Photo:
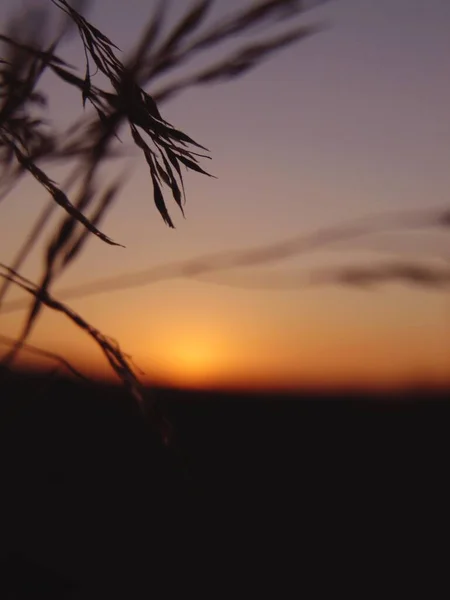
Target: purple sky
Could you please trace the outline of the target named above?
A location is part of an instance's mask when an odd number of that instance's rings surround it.
[[[243,78],[221,85],[192,89],[162,106],[165,118],[211,150],[213,161],[207,165],[219,180],[187,175],[186,221],[172,208],[176,231],[166,228],[153,205],[151,183],[144,160],[136,158],[132,180],[102,226],[103,231],[126,246],[126,250],[107,247],[93,239],[84,255],[57,284],[61,287],[211,252],[258,246],[376,212],[442,205],[448,201],[450,129],[450,35],[450,3],[445,0],[337,0],[304,16],[301,21],[326,23],[325,31],[279,53]],[[450,304],[445,295],[392,285],[369,294],[333,288],[303,291],[249,291],[179,280],[70,302],[88,319],[120,342],[146,370],[163,370],[169,378],[211,382],[250,379],[254,381],[302,379],[401,378],[442,375],[449,364]],[[97,0],[88,17],[125,51],[132,47],[154,4],[140,0]],[[26,183],[1,205],[0,260],[9,262],[20,240],[46,200],[33,182]],[[31,341],[53,348],[64,346],[67,356],[90,352],[91,342],[55,315],[47,315],[37,328]],[[80,99],[71,92],[57,87],[55,109],[60,122],[80,113]],[[279,268],[335,263],[335,257],[353,259],[363,253],[328,252],[289,260]],[[251,3],[240,0],[217,0],[212,16],[222,15]],[[1,316],[1,330],[9,334],[16,332],[24,313]],[[75,40],[65,47],[63,55],[83,68],[80,46]],[[41,265],[38,251],[23,271],[36,277]],[[188,1],[172,0],[171,16],[175,21]],[[399,245],[405,256],[414,256],[415,246],[405,240]],[[16,0],[3,0],[0,18],[18,4]],[[448,247],[448,239],[442,238],[440,248]]]

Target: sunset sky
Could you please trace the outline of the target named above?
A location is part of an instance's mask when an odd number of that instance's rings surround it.
[[[170,204],[176,230],[166,227],[154,207],[151,181],[145,161],[136,152],[131,178],[100,229],[127,248],[110,247],[93,238],[83,254],[55,285],[54,292],[83,283],[214,253],[259,247],[380,212],[444,206],[450,189],[450,3],[445,0],[335,0],[294,22],[324,23],[324,30],[303,42],[284,49],[241,78],[219,85],[194,88],[161,105],[164,118],[210,149],[212,158],[205,166],[219,179],[211,179],[192,173],[186,175],[186,219]],[[292,273],[319,266],[371,262],[394,257],[410,260],[435,250],[440,257],[448,257],[449,239],[444,234],[398,235],[392,233],[351,244],[329,246],[324,251],[300,255],[261,267],[218,274],[205,281],[176,278],[113,292],[68,300],[68,304],[96,327],[118,341],[150,379],[166,383],[197,386],[293,387],[305,385],[385,385],[444,380],[450,372],[450,292],[422,290],[395,283],[366,292],[331,285],[294,290],[244,288],[256,277],[263,281],[266,271],[287,270]],[[62,354],[89,374],[109,374],[105,360],[89,338],[63,317],[46,310],[30,338],[30,343]],[[36,183],[28,179],[0,204],[0,262],[11,262],[19,245],[48,199]],[[136,42],[154,3],[140,0],[97,0],[88,17],[126,53]],[[81,99],[75,92],[48,79],[55,119],[63,125],[81,114]],[[19,333],[25,311],[0,313],[0,332],[11,337]],[[217,0],[210,21],[253,3],[242,0]],[[61,55],[84,70],[82,47],[75,37],[61,49]],[[21,271],[37,281],[42,269],[42,252],[37,250]],[[187,0],[172,0],[169,15],[173,23],[188,4]],[[20,4],[15,0],[2,0],[0,20]],[[105,182],[123,167],[116,164],[104,170]],[[232,46],[269,34],[269,30],[258,35],[234,40]],[[200,65],[222,54],[215,52],[201,58]],[[24,297],[14,289],[7,300]],[[36,1],[21,2],[24,7],[44,3]],[[49,238],[50,228],[42,240],[41,249]]]

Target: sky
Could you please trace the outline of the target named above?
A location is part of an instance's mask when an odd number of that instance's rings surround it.
[[[127,165],[133,168],[131,177],[101,229],[127,248],[114,248],[93,238],[77,262],[56,282],[54,293],[71,286],[210,254],[264,246],[385,211],[408,211],[448,205],[450,127],[449,110],[450,4],[445,0],[335,0],[292,22],[324,24],[323,30],[304,41],[284,49],[241,78],[221,84],[192,88],[162,105],[164,118],[210,149],[212,159],[206,166],[217,180],[190,173],[185,178],[187,201],[184,219],[175,206],[170,210],[176,229],[166,227],[154,207],[148,167],[138,153]],[[438,257],[448,257],[448,235],[427,232],[417,235],[392,233],[351,244],[339,244],[262,267],[215,275],[209,282],[177,277],[134,288],[68,300],[69,305],[100,330],[115,339],[144,372],[144,380],[188,386],[282,388],[347,385],[387,386],[445,381],[450,371],[450,299],[447,293],[392,283],[367,292],[334,285],[288,290],[246,286],[256,275],[262,281],[267,270],[296,272],[327,265],[372,263],[383,258],[413,259],[437,249]],[[61,354],[90,375],[107,376],[109,367],[92,341],[63,317],[46,310],[29,340],[32,344]],[[26,181],[0,204],[1,225],[0,254],[2,262],[9,262],[48,198],[34,181]],[[125,52],[133,47],[155,3],[138,0],[96,0],[88,17]],[[78,95],[49,80],[54,118],[63,125],[82,113]],[[0,315],[0,332],[11,337],[18,334],[25,314],[23,310]],[[241,0],[217,0],[211,12],[211,22],[252,3]],[[83,70],[82,48],[74,37],[60,53]],[[42,255],[37,249],[21,271],[36,281],[42,269]],[[175,23],[189,3],[180,0],[170,2],[170,19]],[[13,13],[17,0],[3,0],[0,17]],[[114,164],[104,169],[105,182],[117,175],[120,165]],[[202,66],[222,54],[220,49],[198,59]],[[249,37],[232,40],[233,49],[248,41]],[[22,6],[42,5],[45,0],[30,0]],[[11,291],[9,300],[22,297],[18,291]],[[23,356],[24,365],[37,359]],[[41,242],[49,241],[50,227]]]

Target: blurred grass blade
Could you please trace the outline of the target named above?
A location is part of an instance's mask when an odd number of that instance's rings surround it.
[[[174,225],[170,217],[165,204],[163,195],[161,189],[157,180],[156,176],[152,172],[152,178],[154,193],[154,202],[164,221],[166,223],[172,228],[174,228]]]
[[[201,0],[195,5],[193,5],[191,9],[175,28],[163,45],[161,49],[159,50],[158,55],[165,56],[167,52],[176,47],[182,40],[185,37],[190,33],[195,30],[207,13],[212,4],[212,0]]]

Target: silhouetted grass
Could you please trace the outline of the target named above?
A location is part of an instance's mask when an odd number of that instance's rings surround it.
[[[269,272],[261,270],[262,266],[278,263],[294,256],[301,256],[326,249],[335,249],[344,242],[353,242],[358,249],[373,234],[430,231],[446,231],[449,225],[447,208],[437,207],[433,209],[381,213],[347,222],[258,247],[232,251],[226,251],[170,263],[165,263],[146,269],[102,279],[59,290],[57,295],[61,299],[72,299],[148,285],[161,281],[179,278],[195,279],[206,283],[249,289],[300,289],[320,285],[371,285],[399,281],[415,286],[435,288],[444,288],[448,285],[449,268],[435,265],[432,260],[411,261],[387,259],[377,264],[340,266],[300,271]],[[4,304],[3,311],[7,314],[27,307],[27,301],[18,299]],[[233,277],[235,270],[244,270],[244,277]],[[254,266],[259,268],[257,274],[251,271]],[[416,253],[421,254],[421,250],[418,246]]]
[[[43,210],[11,265],[3,267],[0,304],[12,282],[32,294],[34,299],[20,336],[4,361],[9,364],[26,341],[43,306],[75,315],[59,300],[146,284],[175,277],[193,278],[208,282],[250,288],[291,289],[320,284],[340,284],[364,287],[392,281],[399,281],[424,287],[443,288],[449,283],[448,269],[429,262],[387,260],[375,265],[351,265],[305,272],[259,273],[257,279],[248,274],[244,282],[223,276],[225,271],[271,264],[292,256],[320,250],[343,241],[360,240],[376,232],[449,228],[448,208],[391,214],[387,213],[346,223],[258,248],[217,254],[174,263],[62,290],[57,301],[48,293],[56,280],[79,255],[92,234],[109,244],[119,245],[99,230],[100,222],[117,199],[126,174],[101,187],[97,172],[104,162],[124,154],[118,150],[118,135],[124,125],[129,128],[132,140],[148,164],[155,204],[166,225],[174,226],[166,205],[165,190],[169,192],[182,212],[185,196],[182,168],[208,175],[199,162],[209,157],[205,148],[164,119],[157,104],[192,85],[212,83],[240,75],[275,51],[315,33],[316,27],[294,27],[283,35],[246,45],[223,60],[184,79],[180,79],[150,95],[142,87],[178,67],[194,55],[259,25],[287,20],[322,2],[303,3],[290,0],[273,0],[261,2],[202,31],[201,25],[214,2],[203,0],[193,5],[179,22],[163,36],[162,32],[166,3],[161,3],[155,10],[137,45],[126,60],[120,60],[118,47],[86,19],[80,10],[63,0],[50,0],[66,16],[52,42],[45,42],[45,27],[35,29],[36,17],[45,24],[49,15],[44,11],[25,15],[25,20],[11,22],[8,35],[0,36],[5,47],[0,70],[0,161],[3,171],[0,186],[4,198],[25,174],[30,174],[50,193],[51,201]],[[62,134],[54,130],[40,117],[35,116],[36,109],[44,111],[49,98],[37,87],[41,76],[47,69],[81,94],[82,105],[93,106],[95,116],[88,114],[75,122]],[[37,242],[54,209],[58,205],[68,213],[54,233],[46,249],[43,273],[38,284],[20,279],[20,268]],[[104,346],[105,338],[78,315],[73,321],[87,331],[95,331],[94,339],[99,343],[115,372],[136,390],[137,378],[128,359],[117,347]],[[85,54],[85,78],[56,54],[59,43],[72,29],[78,32]],[[62,160],[75,163],[62,187],[53,182],[41,165]],[[93,85],[93,71],[101,73],[113,91]],[[21,300],[3,304],[4,314],[23,307]],[[74,201],[70,203],[67,193],[72,188],[77,188]]]
[[[81,380],[90,381],[87,377],[81,373],[81,371],[75,367],[68,361],[56,353],[41,349],[33,345],[24,343],[22,346],[22,350],[35,355],[50,359],[59,363],[70,373]],[[13,338],[0,334],[0,343],[9,347],[13,347],[17,341]]]
[[[311,26],[293,26],[284,34],[272,37],[267,36],[255,43],[243,43],[221,61],[150,94],[143,88],[181,65],[195,54],[207,52],[224,41],[263,25],[285,22],[326,1],[265,0],[236,13],[203,31],[202,24],[214,1],[203,0],[191,5],[182,19],[163,35],[162,29],[167,3],[159,3],[130,56],[124,60],[119,58],[121,51],[108,37],[88,20],[83,12],[86,2],[70,3],[65,0],[49,0],[64,17],[57,30],[48,36],[49,13],[45,8],[31,10],[14,18],[0,35],[2,46],[0,57],[0,199],[4,199],[25,175],[30,175],[50,194],[51,202],[44,208],[9,268],[4,264],[3,284],[0,288],[0,305],[12,283],[33,295],[34,299],[17,342],[6,358],[6,365],[12,362],[30,334],[43,306],[63,312],[97,341],[114,370],[136,392],[136,378],[124,354],[79,316],[50,296],[49,291],[55,281],[83,250],[91,234],[113,247],[121,245],[100,230],[101,221],[116,200],[124,179],[123,175],[103,186],[99,182],[99,168],[106,161],[121,155],[117,148],[120,133],[125,126],[149,167],[154,203],[164,222],[174,227],[166,202],[167,190],[182,212],[185,200],[183,169],[211,176],[200,163],[209,157],[207,149],[184,132],[172,126],[163,116],[157,104],[191,86],[227,80],[243,74],[274,52],[314,34],[319,28]],[[81,106],[94,108],[94,116],[88,113],[60,133],[47,121],[46,107],[51,99],[39,86],[42,75],[48,71],[81,95]],[[67,214],[54,232],[46,248],[43,271],[38,284],[22,279],[19,272],[53,213],[55,205],[61,207]],[[85,56],[84,76],[57,54],[61,41],[72,31],[78,34]],[[73,166],[65,185],[59,186],[49,175],[46,166],[62,161]],[[100,74],[107,85],[101,88],[93,82],[93,73]],[[68,194],[70,187],[77,190],[72,201]]]

